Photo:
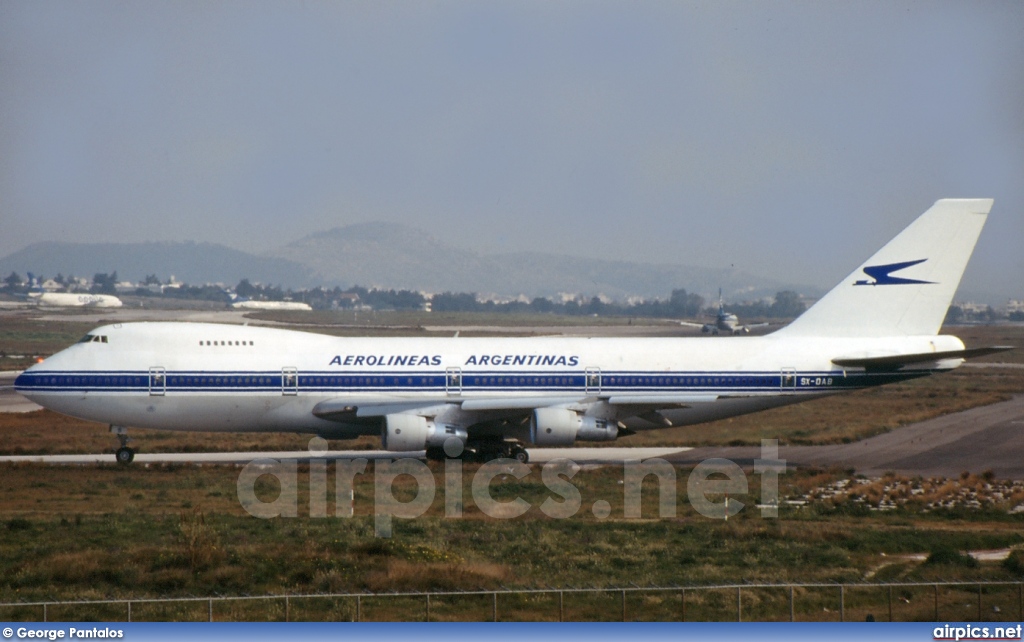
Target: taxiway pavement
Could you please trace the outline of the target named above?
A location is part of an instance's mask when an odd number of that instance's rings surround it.
[[[246,464],[252,461],[267,459],[281,461],[295,460],[305,462],[314,459],[330,461],[364,458],[369,460],[411,458],[425,458],[425,451],[395,452],[379,450],[349,450],[314,453],[307,451],[252,452],[199,453],[140,453],[136,455],[133,465],[152,463],[229,464]],[[530,463],[544,464],[557,459],[568,459],[580,465],[595,464],[620,464],[628,460],[644,460],[652,458],[666,458],[686,450],[685,448],[529,448]],[[114,453],[106,454],[0,456],[0,463],[95,464],[100,463],[116,463]]]
[[[857,473],[872,476],[893,472],[906,475],[954,477],[965,471],[980,473],[991,470],[998,479],[1024,479],[1024,394],[1007,401],[944,416],[900,428],[887,433],[853,443],[821,446],[780,446],[779,458],[785,460],[788,467],[838,467],[854,469]],[[763,457],[758,447],[701,447],[667,457],[675,464],[695,465],[709,458],[725,458],[744,466],[753,465],[753,460]]]

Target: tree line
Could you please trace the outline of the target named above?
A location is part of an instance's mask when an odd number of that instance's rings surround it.
[[[234,296],[248,299],[274,301],[293,300],[307,303],[315,309],[349,309],[359,306],[367,306],[376,310],[422,310],[429,303],[433,311],[442,312],[532,313],[577,316],[623,316],[657,318],[692,318],[716,313],[716,305],[707,305],[703,296],[675,288],[666,299],[655,298],[631,302],[607,302],[597,297],[578,297],[565,300],[537,297],[529,301],[517,300],[502,302],[479,299],[476,293],[444,292],[428,297],[413,290],[367,288],[362,286],[326,288],[322,286],[299,290],[255,283],[244,277],[233,289]],[[728,306],[728,311],[745,318],[794,318],[807,308],[796,292],[780,290],[773,300],[736,303]],[[159,291],[150,290],[148,286],[162,284],[155,275],[148,275],[134,294],[139,296],[231,302],[231,291],[216,285],[193,286],[182,284]],[[89,292],[114,294],[118,277],[116,272],[94,274]],[[29,284],[13,271],[4,281],[3,290],[11,293],[26,292]],[[54,280],[62,285],[75,283],[76,278],[59,275]]]

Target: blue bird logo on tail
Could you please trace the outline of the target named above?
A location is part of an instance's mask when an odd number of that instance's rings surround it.
[[[934,284],[934,282],[904,278],[892,275],[891,273],[925,262],[927,259],[918,260],[882,265],[864,267],[862,271],[874,280],[857,280],[853,285],[857,286],[866,285],[922,284]]]

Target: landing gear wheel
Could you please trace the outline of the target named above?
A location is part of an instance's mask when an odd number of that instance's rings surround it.
[[[529,463],[529,453],[523,448],[518,446],[513,448],[511,454],[513,458],[522,463]]]
[[[126,427],[117,425],[110,425],[110,432],[116,435],[119,441],[119,447],[115,453],[116,461],[120,464],[125,465],[130,464],[133,460],[135,455],[135,451],[127,446],[129,439]]]

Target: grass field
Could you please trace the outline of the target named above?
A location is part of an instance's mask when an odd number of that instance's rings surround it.
[[[925,510],[919,503],[879,512],[844,501],[816,501],[800,509],[783,506],[778,519],[763,519],[754,507],[760,497],[760,476],[749,474],[750,492],[729,497],[747,507],[727,522],[699,515],[687,501],[688,470],[677,470],[675,517],[659,517],[653,477],[644,484],[642,520],[624,518],[626,495],[621,467],[584,468],[571,480],[581,493],[581,509],[568,519],[553,519],[539,509],[545,500],[560,501],[544,482],[536,465],[524,479],[497,478],[490,487],[496,501],[522,498],[533,508],[515,519],[487,518],[469,498],[477,464],[464,466],[462,518],[445,518],[443,464],[431,464],[438,492],[427,513],[413,520],[396,519],[390,540],[374,536],[372,469],[356,478],[354,518],[336,517],[332,482],[328,482],[328,518],[309,517],[309,467],[298,467],[298,518],[260,519],[246,514],[238,499],[239,468],[231,466],[52,466],[0,465],[0,601],[179,596],[532,587],[694,585],[739,582],[822,582],[980,580],[1024,581],[1024,559],[1019,551],[1006,562],[971,562],[958,552],[1024,547],[1024,514],[1010,512],[1016,498],[975,510]],[[956,373],[825,399],[704,426],[651,432],[621,440],[618,445],[757,443],[761,437],[780,437],[787,443],[828,443],[858,439],[919,419],[990,402],[1024,391],[1024,380],[1017,369],[961,368]],[[0,451],[7,453],[109,452],[115,442],[105,427],[44,412],[0,416]],[[132,431],[140,451],[306,449],[308,435],[219,435]],[[92,326],[69,320],[51,323],[13,322],[0,324],[0,351],[48,354],[71,343]],[[565,611],[568,619],[613,620],[621,616],[617,594],[567,596]],[[773,589],[748,589],[743,596],[744,619],[788,619],[788,595]],[[501,606],[502,620],[558,620],[558,599],[550,596],[508,598]],[[678,619],[680,603],[676,594],[630,594],[629,619]],[[688,593],[688,619],[734,619],[735,594],[723,592]],[[362,619],[423,619],[423,604],[415,600],[367,597],[362,606]],[[431,609],[432,619],[489,619],[489,599],[437,599]],[[799,591],[797,619],[838,620],[834,589]],[[782,496],[796,496],[848,475],[842,470],[789,471],[781,479]],[[894,618],[932,619],[932,588],[898,588]],[[350,600],[324,600],[292,605],[291,619],[352,619],[355,606]],[[1024,344],[1022,328],[955,328],[969,345]],[[219,619],[284,619],[283,606],[236,602],[218,604]],[[848,592],[847,619],[863,619],[867,612],[885,618],[879,589],[863,588]],[[134,619],[206,619],[206,605],[140,606]],[[938,599],[944,616],[956,619],[974,618],[977,597],[969,592],[944,590]],[[1016,618],[1017,590],[985,589],[986,619]],[[123,611],[69,608],[50,619],[120,619]],[[267,502],[278,495],[276,483],[264,476],[257,484],[257,495]],[[0,618],[37,619],[39,610],[16,607],[0,613]],[[407,499],[413,491],[410,477],[397,479],[395,493]],[[611,516],[599,520],[592,509],[596,501],[607,501]],[[1023,350],[987,359],[1021,364]],[[366,438],[357,447],[377,447],[380,442]],[[352,447],[351,442],[332,442],[331,447]]]
[[[1024,516],[993,509],[972,514],[872,513],[823,504],[800,510],[783,510],[780,519],[762,519],[753,507],[759,495],[758,478],[752,475],[750,493],[731,497],[748,507],[728,522],[701,516],[688,505],[684,470],[677,481],[676,517],[657,519],[658,490],[651,477],[643,490],[643,519],[623,519],[622,470],[611,467],[581,471],[572,479],[583,500],[578,514],[565,520],[547,517],[539,508],[553,494],[534,471],[522,480],[496,479],[490,492],[496,501],[525,500],[533,508],[515,520],[486,518],[471,500],[470,482],[478,466],[467,466],[463,475],[464,516],[444,518],[443,466],[432,465],[439,491],[426,515],[410,520],[395,519],[391,539],[374,537],[372,474],[356,477],[355,518],[309,518],[309,471],[299,469],[298,518],[257,519],[246,514],[236,498],[237,468],[228,466],[64,467],[12,466],[0,468],[5,520],[0,545],[0,601],[20,600],[225,594],[229,595],[358,591],[491,589],[500,587],[673,585],[737,582],[858,582],[868,578],[921,581],[1018,579],[1019,575],[997,562],[963,566],[956,561],[927,565],[900,557],[907,554],[1004,548],[1024,544]],[[783,493],[820,480],[822,472],[789,474],[783,481]],[[601,521],[589,509],[598,499],[609,502],[612,516]],[[407,501],[414,489],[408,478],[399,478],[395,493]],[[276,497],[276,481],[258,490],[267,501]],[[335,515],[333,494],[327,495],[328,515]]]

